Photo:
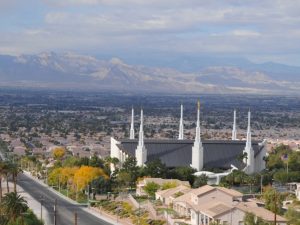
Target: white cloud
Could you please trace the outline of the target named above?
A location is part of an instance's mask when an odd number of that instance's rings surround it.
[[[236,36],[249,37],[257,37],[261,35],[259,32],[248,30],[235,30],[231,32],[233,33],[232,34]]]
[[[35,25],[27,23],[17,31],[0,33],[0,51],[5,52],[10,48],[14,51],[25,51],[64,50],[84,50],[105,51],[125,49],[129,52],[138,49],[142,52],[146,51],[184,52],[221,54],[260,55],[292,54],[300,51],[300,1],[290,0],[229,0],[225,1],[213,0],[208,1],[196,0],[75,0],[43,0],[46,8],[39,12],[44,19]],[[21,20],[20,25],[25,23]]]

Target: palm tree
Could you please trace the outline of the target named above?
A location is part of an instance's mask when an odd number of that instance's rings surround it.
[[[6,179],[7,192],[9,193],[10,192],[9,185],[10,166],[9,162],[5,161],[7,162],[4,162],[4,166],[3,171],[5,175]]]
[[[10,192],[12,193],[8,193],[3,197],[3,201],[1,203],[1,208],[3,211],[4,215],[6,215],[8,219],[14,222],[18,219],[17,218],[27,211],[28,207],[27,202],[23,197],[14,192]]]
[[[3,194],[2,185],[2,177],[5,173],[5,163],[1,161],[0,164],[0,203],[2,200],[2,192]]]
[[[10,164],[9,169],[9,171],[12,176],[13,181],[14,185],[14,191],[16,194],[17,190],[16,186],[17,184],[17,177],[20,172],[22,172],[22,169],[16,164]]]

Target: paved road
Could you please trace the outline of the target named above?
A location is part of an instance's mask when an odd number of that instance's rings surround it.
[[[50,220],[54,225],[54,202],[57,198],[57,221],[56,225],[70,225],[74,224],[74,213],[77,212],[78,216],[78,225],[111,225],[111,224],[83,210],[83,206],[73,204],[69,202],[52,192],[46,187],[42,185],[28,177],[24,174],[20,174],[18,177],[18,185],[22,187],[23,190],[31,195],[35,199],[39,202],[42,195],[44,199],[43,204],[47,210],[50,216]]]

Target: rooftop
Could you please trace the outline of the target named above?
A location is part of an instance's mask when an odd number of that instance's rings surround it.
[[[144,141],[148,154],[147,161],[152,161],[158,158],[169,167],[173,167],[186,166],[191,164],[193,140],[163,140],[147,139]],[[244,168],[244,164],[238,158],[239,155],[241,155],[245,147],[245,141],[219,140],[203,140],[202,142],[204,150],[204,168],[213,168],[217,167],[223,169],[229,169],[233,165],[240,169]],[[124,139],[119,141],[118,147],[123,151],[130,155],[135,155],[135,151],[137,146],[138,141],[137,139],[133,140]],[[263,146],[259,144],[260,142],[256,141],[252,141],[252,146],[256,156],[263,148]]]

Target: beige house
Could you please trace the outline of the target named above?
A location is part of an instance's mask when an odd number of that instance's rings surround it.
[[[214,220],[221,224],[242,225],[246,213],[252,213],[257,216],[260,217],[266,221],[270,222],[274,220],[274,213],[270,212],[270,211],[258,206],[255,201],[250,201],[244,202],[242,198],[242,193],[222,187],[214,187],[207,185],[191,190],[181,196],[178,197],[173,200],[173,208],[179,215],[190,219],[190,225],[207,225]],[[277,225],[284,225],[288,222],[282,217],[277,215]]]
[[[183,195],[191,190],[191,188],[184,185],[179,185],[179,186],[165,190],[162,190],[155,193],[155,196],[156,200],[159,200],[164,204],[168,206],[170,206],[173,202],[173,200],[182,195]]]
[[[181,181],[177,179],[171,179],[153,178],[145,178],[141,180],[137,183],[136,191],[136,195],[138,196],[147,195],[147,194],[144,190],[145,185],[147,185],[147,183],[153,182],[161,186],[165,184],[166,183],[174,183],[178,186],[182,185],[188,187],[190,187],[190,185],[188,181]]]
[[[173,200],[173,206],[174,210],[178,212],[180,216],[190,216],[191,214],[191,209],[196,208],[201,205],[209,203],[213,201],[223,202],[224,203],[230,205],[232,204],[233,200],[238,201],[242,201],[242,194],[239,192],[229,189],[221,187],[214,187],[207,185],[204,186],[196,189],[193,189],[185,194]]]

